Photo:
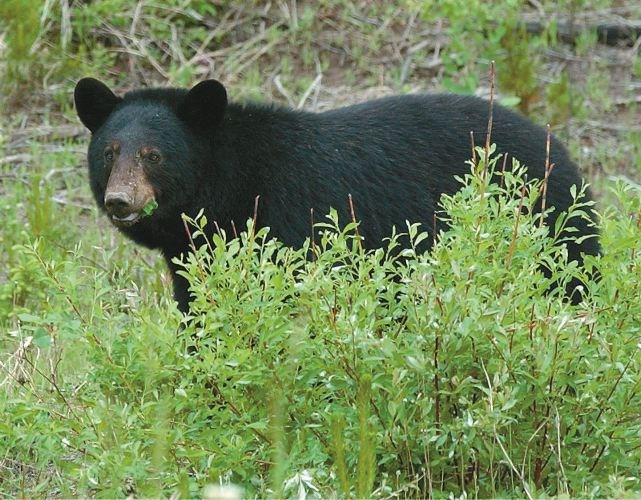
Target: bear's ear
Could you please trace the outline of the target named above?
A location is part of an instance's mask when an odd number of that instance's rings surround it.
[[[221,83],[216,80],[206,80],[199,83],[189,90],[182,103],[179,109],[178,114],[181,119],[191,127],[199,131],[206,130],[210,130],[220,124],[223,118],[227,104],[227,93],[225,88]]]
[[[77,84],[74,91],[74,99],[77,113],[82,123],[93,133],[103,124],[112,112],[116,105],[121,101],[104,83],[92,78],[83,78]]]

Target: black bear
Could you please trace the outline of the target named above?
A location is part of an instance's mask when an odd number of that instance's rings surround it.
[[[469,173],[470,132],[484,140],[488,124],[489,103],[476,97],[448,95],[410,95],[384,98],[320,113],[290,110],[270,105],[230,103],[224,86],[216,80],[203,81],[190,89],[141,89],[119,97],[97,79],[80,79],[75,89],[75,105],[81,121],[93,133],[88,152],[90,183],[97,202],[116,227],[139,244],[161,250],[172,272],[175,297],[182,311],[187,311],[190,298],[187,281],[176,273],[178,267],[171,260],[189,251],[189,241],[181,217],[182,212],[194,217],[202,208],[208,219],[232,235],[232,222],[241,225],[254,214],[256,196],[260,196],[257,224],[271,227],[271,234],[287,245],[298,246],[310,235],[310,208],[317,214],[326,214],[333,206],[343,221],[349,220],[347,196],[351,192],[361,223],[359,230],[366,248],[378,247],[392,232],[393,225],[403,231],[406,219],[431,229],[441,193],[453,193],[461,186],[454,176]],[[494,106],[492,138],[500,152],[508,153],[528,166],[530,177],[543,178],[546,155],[546,131],[510,110]],[[571,201],[570,186],[582,184],[579,173],[562,145],[552,137],[550,161],[555,165],[548,182],[547,205],[556,208],[547,221],[552,227],[559,212],[567,209]],[[598,254],[599,246],[596,230],[588,221],[574,217],[572,222],[580,235],[593,235],[579,244],[568,244],[569,259],[581,261],[581,253]]]

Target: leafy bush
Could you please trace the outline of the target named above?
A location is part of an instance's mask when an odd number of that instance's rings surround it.
[[[209,402],[220,424],[217,439],[235,446],[210,456],[210,465],[221,471],[232,470],[234,480],[244,484],[257,473],[255,461],[274,464],[274,470],[307,471],[321,484],[328,480],[326,464],[332,462],[344,495],[392,494],[402,484],[403,494],[445,496],[465,492],[478,496],[611,493],[609,481],[614,472],[632,477],[639,472],[637,409],[638,359],[637,325],[625,330],[606,313],[611,304],[603,296],[577,310],[566,303],[558,289],[545,293],[554,281],[565,283],[582,272],[564,262],[564,249],[548,237],[539,217],[530,213],[539,187],[507,172],[502,184],[485,184],[483,175],[468,176],[462,191],[442,202],[453,228],[440,235],[431,253],[416,256],[411,248],[395,255],[396,236],[385,251],[361,252],[355,225],[341,226],[333,216],[317,245],[295,250],[282,247],[263,230],[254,235],[251,223],[241,239],[228,242],[219,234],[190,257],[187,269],[196,297],[192,319],[184,333],[195,336],[199,355],[193,360],[198,389],[211,388]],[[428,235],[409,225],[408,234],[415,245]],[[567,217],[580,217],[585,206],[578,202]],[[541,263],[554,269],[549,279],[540,270]],[[509,194],[524,191],[523,199]],[[205,233],[202,224],[194,237]]]
[[[322,231],[300,249],[285,248],[264,229],[255,231],[252,221],[237,240],[208,232],[205,219],[194,221],[193,239],[201,246],[184,263],[195,297],[190,315],[181,321],[175,307],[164,300],[151,308],[119,292],[126,284],[93,268],[93,284],[74,272],[78,258],[52,261],[42,243],[22,247],[24,265],[46,289],[48,305],[39,315],[20,313],[20,347],[6,364],[0,407],[10,425],[0,425],[4,483],[12,493],[58,492],[63,495],[196,495],[207,484],[238,483],[248,495],[442,496],[467,494],[476,496],[553,495],[613,496],[640,490],[641,440],[639,338],[639,224],[641,208],[639,188],[622,182],[613,190],[622,207],[608,209],[603,218],[605,256],[586,260],[586,268],[598,267],[602,279],[590,283],[583,302],[575,307],[563,299],[562,284],[585,272],[564,262],[565,251],[531,210],[540,184],[524,181],[520,166],[515,173],[496,174],[497,183],[489,183],[482,161],[463,181],[461,192],[441,200],[450,229],[437,235],[408,224],[406,236],[394,234],[385,249],[362,251],[355,222],[343,226],[334,214],[317,228]],[[407,236],[414,246],[424,238],[436,238],[432,251],[422,255],[398,245]],[[589,207],[579,201],[564,219],[583,216]]]

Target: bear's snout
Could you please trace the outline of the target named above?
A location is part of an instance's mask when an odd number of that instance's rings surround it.
[[[133,198],[127,192],[106,192],[104,202],[105,206],[109,214],[121,216],[132,212]]]
[[[123,191],[106,191],[104,201],[105,208],[111,219],[114,224],[119,227],[128,227],[138,222],[141,217],[141,212],[139,207],[137,207],[133,195]]]
[[[103,201],[104,207],[112,222],[118,227],[128,227],[132,226],[145,216],[151,215],[151,211],[144,208],[156,200],[155,190],[147,178],[142,167],[127,157],[119,157],[114,163],[107,184]]]

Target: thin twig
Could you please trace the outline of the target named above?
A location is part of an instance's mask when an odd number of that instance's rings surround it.
[[[491,142],[491,138],[493,122],[493,110],[495,95],[495,65],[494,61],[490,61],[490,90],[489,109],[489,113],[486,137],[485,146],[485,162],[483,174],[483,179],[485,182],[488,166],[489,168],[489,157]]]
[[[351,218],[352,221],[355,225],[355,234],[357,238],[357,244],[359,248],[359,252],[363,250],[360,233],[359,234],[357,219],[356,219],[354,207],[351,192],[348,195],[348,200]]]
[[[550,124],[547,125],[546,144],[545,169],[543,182],[541,187],[542,191],[541,216],[539,223],[542,227],[545,217],[547,190],[549,177],[554,167],[554,164],[550,162],[550,145],[551,141]]]

